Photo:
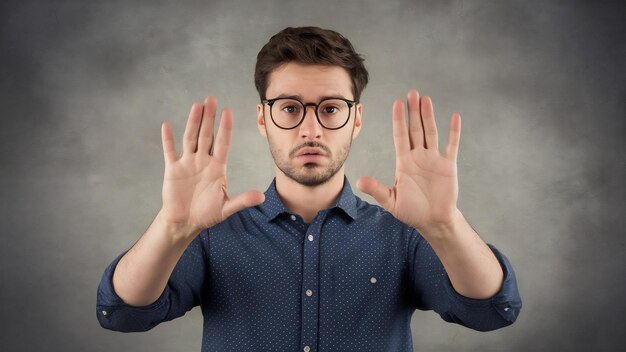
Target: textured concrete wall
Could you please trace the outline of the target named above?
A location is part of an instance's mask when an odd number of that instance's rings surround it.
[[[626,7],[618,2],[528,1],[249,1],[170,1],[3,1],[0,7],[0,198],[1,347],[2,351],[199,351],[202,319],[198,308],[147,333],[123,334],[100,329],[95,316],[95,291],[103,269],[116,255],[133,244],[159,209],[163,167],[159,127],[163,120],[171,120],[179,143],[190,104],[208,94],[217,95],[221,107],[233,107],[236,124],[229,166],[230,189],[233,194],[252,188],[264,191],[273,176],[273,165],[265,140],[259,136],[254,122],[257,96],[252,81],[256,53],[271,35],[286,26],[313,25],[332,28],[346,35],[365,56],[372,81],[363,94],[364,126],[347,162],[347,174],[353,184],[360,175],[373,175],[390,184],[393,180],[394,160],[390,113],[392,101],[414,87],[433,98],[439,130],[446,132],[451,112],[459,111],[464,118],[459,161],[461,210],[485,240],[498,246],[515,265],[525,306],[515,326],[483,334],[444,322],[435,313],[416,311],[412,323],[415,351],[445,351],[612,350],[626,343],[624,260],[625,250],[625,111]]]

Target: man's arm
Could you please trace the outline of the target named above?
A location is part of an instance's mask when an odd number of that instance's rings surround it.
[[[461,119],[459,114],[452,114],[447,145],[443,154],[439,152],[438,137],[432,103],[429,97],[420,98],[418,92],[414,90],[408,93],[409,127],[406,127],[404,105],[402,101],[396,100],[393,107],[393,132],[396,155],[396,168],[395,185],[390,189],[371,177],[361,177],[356,184],[360,190],[371,195],[387,210],[400,220],[418,230],[430,244],[443,264],[456,291],[464,296],[477,299],[491,297],[501,288],[503,281],[503,272],[494,254],[467,222],[457,207],[458,191],[457,158],[460,140]]]
[[[126,304],[134,306],[146,306],[156,301],[162,294],[174,268],[185,250],[194,238],[201,231],[180,227],[176,224],[170,224],[165,221],[161,212],[160,212],[143,235],[135,244],[118,262],[113,275],[112,282],[115,292]]]
[[[504,279],[500,290],[491,297],[483,299],[475,299],[459,294],[453,286],[447,273],[440,259],[428,242],[413,228],[409,234],[408,256],[407,256],[410,296],[415,308],[423,310],[434,310],[446,321],[456,323],[480,331],[489,331],[507,326],[515,322],[520,312],[522,305],[514,270],[507,258],[492,245],[488,245],[489,249],[497,259],[504,275]]]
[[[423,229],[423,234],[443,264],[455,290],[460,294],[466,297],[480,299],[492,297],[501,289],[503,281],[503,271],[493,252],[474,230],[459,211],[450,223]]]
[[[171,320],[183,315],[188,311],[202,302],[203,295],[208,286],[207,278],[209,245],[207,230],[198,235],[185,250],[173,269],[165,287],[159,297],[153,302],[143,306],[130,305],[124,302],[117,294],[113,285],[113,276],[120,261],[128,252],[123,253],[113,260],[103,274],[97,292],[97,301],[96,308],[98,320],[103,328],[116,331],[129,332],[146,331],[151,329],[162,322]]]

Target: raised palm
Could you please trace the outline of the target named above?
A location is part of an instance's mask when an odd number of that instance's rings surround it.
[[[161,214],[166,222],[198,231],[215,225],[234,213],[244,208],[257,205],[264,201],[264,195],[258,191],[249,191],[232,198],[228,197],[226,172],[228,154],[230,147],[233,123],[232,112],[228,109],[222,110],[220,125],[216,138],[213,138],[213,133],[217,103],[215,98],[207,97],[203,104],[196,103],[191,108],[183,138],[183,153],[179,156],[176,152],[171,124],[165,122],[162,126],[162,137],[165,167],[162,197],[163,203]]]
[[[406,126],[403,101],[398,100],[393,103],[393,131],[396,156],[396,173],[394,186],[389,188],[371,177],[361,177],[356,185],[360,190],[373,196],[379,204],[400,220],[420,230],[429,227],[451,222],[458,211],[456,204],[458,195],[457,157],[460,138],[460,115],[453,113],[445,153],[441,154],[438,149],[438,136],[431,99],[427,97],[420,98],[417,91],[410,91],[408,95],[409,127]]]

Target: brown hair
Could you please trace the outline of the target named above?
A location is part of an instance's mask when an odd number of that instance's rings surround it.
[[[360,54],[356,53],[349,40],[335,31],[314,27],[288,27],[273,36],[269,40],[258,53],[254,76],[256,88],[260,96],[261,100],[266,99],[266,91],[268,84],[268,77],[273,70],[282,65],[291,62],[304,64],[339,66],[347,70],[351,78],[354,100],[359,101],[361,94],[368,82],[368,73],[363,64],[364,60]]]

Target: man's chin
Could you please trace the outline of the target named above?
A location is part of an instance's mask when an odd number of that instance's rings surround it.
[[[296,182],[304,186],[309,187],[316,187],[324,184],[329,181],[330,178],[300,178],[298,179],[294,179]]]
[[[289,178],[301,185],[309,187],[314,187],[322,185],[328,182],[334,175],[323,174],[320,170],[320,172],[314,172],[303,174],[286,174]],[[312,165],[304,165],[307,169],[311,170],[318,166],[320,166],[316,164]]]
[[[325,184],[333,178],[342,167],[334,167],[314,161],[310,161],[302,164],[299,166],[292,165],[292,167],[284,167],[285,165],[276,164],[281,172],[291,180],[301,185],[309,187],[316,187]]]

